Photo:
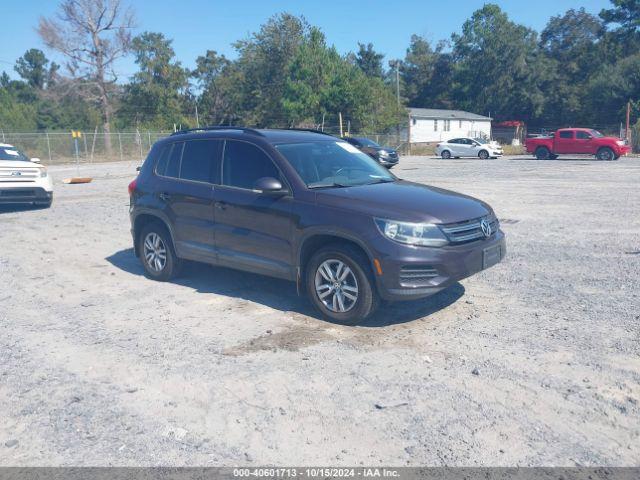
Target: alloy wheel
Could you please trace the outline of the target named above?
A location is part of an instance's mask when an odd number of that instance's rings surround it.
[[[154,232],[149,232],[145,238],[143,246],[144,252],[144,257],[147,264],[153,271],[160,272],[165,268],[167,257],[167,250],[164,242],[160,236]]]
[[[329,259],[320,264],[316,271],[314,284],[316,294],[325,307],[333,312],[342,313],[347,312],[353,308],[357,302],[359,290],[355,274],[350,267],[340,260],[334,259]]]
[[[608,161],[612,160],[614,156],[612,151],[611,153],[611,151],[607,149],[602,149],[598,154],[598,158],[601,160]]]

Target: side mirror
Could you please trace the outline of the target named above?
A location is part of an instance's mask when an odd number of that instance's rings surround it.
[[[34,157],[36,158],[31,158],[30,161],[34,163],[39,163],[41,162],[40,158]]]
[[[254,184],[253,190],[262,194],[276,196],[280,195],[284,195],[286,191],[280,181],[272,177],[262,177],[257,180]]]

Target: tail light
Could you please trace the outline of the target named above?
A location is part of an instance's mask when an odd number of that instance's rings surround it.
[[[132,195],[135,190],[137,186],[137,179],[134,179],[128,186],[128,190],[129,196],[133,196]]]

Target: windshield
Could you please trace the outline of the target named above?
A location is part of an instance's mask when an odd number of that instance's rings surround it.
[[[487,144],[491,141],[489,139],[481,138],[474,138],[475,141],[481,144]]]
[[[605,136],[600,132],[596,130],[590,130],[591,135],[596,138],[601,138]]]
[[[13,147],[0,147],[0,160],[28,161],[30,161],[29,157],[28,157],[23,153],[17,149]]]
[[[380,145],[373,141],[367,138],[359,137],[354,137],[354,139],[358,141],[361,145],[371,147],[380,147]]]
[[[309,188],[345,187],[394,181],[396,177],[389,173],[388,170],[347,142],[323,142],[314,142],[276,145],[276,147],[286,158]]]

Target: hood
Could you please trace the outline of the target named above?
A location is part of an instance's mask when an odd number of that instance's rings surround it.
[[[316,201],[321,204],[353,211],[375,217],[418,223],[434,223],[438,224],[459,222],[487,215],[491,212],[491,208],[485,203],[472,197],[447,190],[421,184],[399,180],[395,182],[340,188],[325,189],[317,192]]]
[[[3,160],[0,160],[0,168],[9,168],[9,169],[13,168],[17,169],[30,168],[44,168],[39,164],[34,162],[28,161]]]

